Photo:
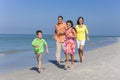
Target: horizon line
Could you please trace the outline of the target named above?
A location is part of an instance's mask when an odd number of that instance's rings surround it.
[[[19,33],[5,33],[7,34],[0,33],[0,35],[37,35],[35,34],[31,34],[27,33],[29,34],[25,33],[27,34],[23,33],[25,34]],[[120,37],[120,35],[103,35],[97,34],[99,35],[88,35],[91,36],[95,36],[98,37],[96,36],[103,37]],[[48,34],[49,33],[43,33],[43,35],[54,35],[52,33]]]

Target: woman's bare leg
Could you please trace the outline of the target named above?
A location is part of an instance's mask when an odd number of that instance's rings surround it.
[[[80,59],[81,64],[82,63],[84,54],[83,53],[83,47],[85,46],[80,45],[80,49],[79,47],[78,51]]]

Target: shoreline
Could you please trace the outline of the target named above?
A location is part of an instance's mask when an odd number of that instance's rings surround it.
[[[85,46],[86,50],[84,50],[85,54],[90,51],[100,48],[102,48],[102,47],[111,45],[115,43],[117,43],[117,39],[119,39],[120,37],[115,37],[114,40],[110,40],[110,41],[104,44],[101,44],[96,46],[92,45],[92,48],[88,47],[88,49],[86,45]],[[21,63],[17,65],[23,64],[22,65],[24,66],[19,67],[19,66],[15,68],[15,66],[11,67],[13,69],[11,69],[8,67],[7,69],[3,68],[2,72],[0,72],[0,74],[6,74],[12,72],[16,72],[17,71],[26,69],[27,67],[25,63],[23,63],[19,62]],[[51,53],[55,53],[53,52],[49,53],[51,54],[49,56],[44,53],[43,64],[47,64],[50,63],[51,59],[54,59],[55,61],[55,56],[56,55],[52,54]],[[30,56],[28,56],[29,58],[32,57],[33,59],[32,58],[32,63],[33,63],[35,64],[31,64],[35,66],[36,62],[36,59],[34,54],[33,51],[28,51],[23,53],[25,57],[26,55],[26,54]],[[20,52],[16,54],[15,53],[13,54],[0,54],[0,58],[8,56],[6,57],[9,58],[7,57],[11,58],[11,55],[17,55],[17,57],[21,56],[21,53]],[[77,54],[77,50],[76,48],[75,56],[79,55]],[[62,54],[62,58],[65,59],[65,57],[63,53]],[[6,63],[4,60],[5,59],[0,59],[2,60],[1,61],[3,60],[4,62],[5,63]],[[32,55],[32,56],[28,54],[31,53]],[[52,51],[53,51],[54,50],[52,47]],[[14,63],[15,64],[16,64],[15,60]],[[5,64],[3,64],[3,65],[7,65]],[[28,60],[27,62],[29,63]],[[0,62],[2,63],[3,63],[3,62]],[[11,63],[10,61],[9,63]],[[3,70],[5,69],[5,71]],[[77,45],[76,46],[77,48]],[[51,55],[53,56],[50,56]]]
[[[46,64],[43,64],[43,66],[45,69],[42,73],[38,74],[35,66],[31,67],[29,67],[26,69],[13,72],[12,73],[0,74],[0,78],[3,80],[35,80],[39,80],[37,79],[44,80],[74,80],[72,79],[81,80],[118,80],[120,79],[119,74],[120,74],[119,70],[120,70],[119,66],[120,66],[119,60],[120,54],[119,55],[120,49],[120,37],[119,37],[117,42],[114,43],[103,47],[101,47],[91,51],[85,51],[85,59],[82,64],[76,61],[79,61],[79,59],[78,55],[75,55],[75,60],[74,67],[72,69],[64,70],[63,71],[63,67],[65,63],[62,63],[61,67],[56,66],[55,61],[55,60],[48,61],[50,62]],[[31,71],[30,68],[33,68]]]

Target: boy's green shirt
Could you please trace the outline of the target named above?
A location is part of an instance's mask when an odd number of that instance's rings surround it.
[[[33,46],[38,46],[36,48],[34,47],[34,50],[35,54],[39,54],[44,52],[44,46],[48,44],[47,43],[44,39],[35,38],[32,42],[32,44]]]

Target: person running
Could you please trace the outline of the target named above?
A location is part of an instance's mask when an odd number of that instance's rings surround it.
[[[57,64],[60,65],[61,57],[61,48],[63,48],[63,44],[66,39],[65,37],[66,23],[63,22],[63,17],[62,16],[58,16],[58,21],[56,25],[55,26],[55,31],[54,36],[53,36],[56,41],[56,56]]]
[[[44,51],[44,47],[46,44],[46,52],[48,55],[48,47],[47,43],[42,37],[42,32],[43,31],[40,30],[36,31],[36,34],[37,38],[36,38],[32,41],[32,45],[34,48],[34,52],[36,55],[37,60],[38,64],[38,72],[40,73],[42,70],[42,58]]]
[[[76,42],[76,31],[74,27],[73,26],[73,22],[70,20],[69,19],[66,23],[67,25],[67,29],[65,33],[66,33],[66,41],[64,43],[64,50],[66,58],[66,62],[64,70],[65,68],[65,71],[68,67],[72,68],[74,63],[74,57]],[[71,57],[71,66],[68,65],[69,61],[68,57],[69,53]]]
[[[85,43],[86,37],[88,41],[89,39],[87,26],[84,24],[84,18],[83,17],[79,17],[77,21],[77,24],[75,28],[76,28],[76,36],[78,49],[79,56],[80,58],[80,62],[82,63],[84,57],[83,50]]]

